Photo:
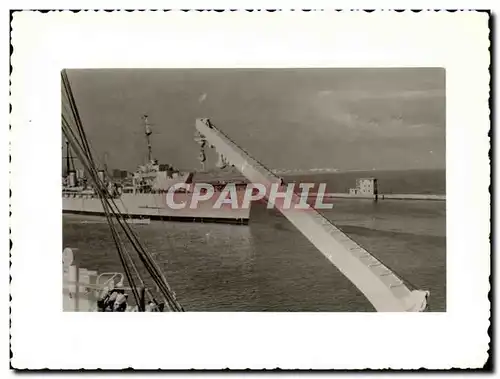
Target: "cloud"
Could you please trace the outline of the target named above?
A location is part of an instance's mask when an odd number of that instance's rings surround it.
[[[207,93],[203,93],[199,98],[198,100],[200,104],[201,103],[205,101],[207,97]]]
[[[322,90],[318,92],[318,96],[321,97],[323,97],[331,95],[334,92],[331,90]]]
[[[445,97],[445,89],[413,90],[390,90],[386,91],[374,90],[362,90],[340,89],[335,91],[331,90],[322,90],[317,93],[318,97],[325,97],[333,95],[340,99],[347,100],[368,100],[372,99],[376,100],[378,99],[382,100],[399,99],[409,99],[434,98]]]

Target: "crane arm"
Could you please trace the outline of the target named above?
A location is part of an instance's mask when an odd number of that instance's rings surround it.
[[[361,291],[377,311],[387,312],[408,311],[423,311],[427,307],[428,291],[410,290],[403,281],[391,270],[366,250],[352,240],[320,213],[312,208],[306,210],[277,208],[342,274],[346,277]],[[208,119],[196,119],[196,128],[201,137],[207,140],[210,145],[216,148],[217,152],[224,155],[229,163],[235,166],[250,182],[263,184],[267,189],[273,184],[281,184],[281,179],[245,151],[220,130],[215,127]],[[297,204],[299,200],[298,195],[294,194],[293,203]]]

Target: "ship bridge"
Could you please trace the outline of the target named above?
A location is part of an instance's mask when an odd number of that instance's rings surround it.
[[[410,289],[404,280],[396,275],[393,271],[365,249],[351,239],[315,209],[300,210],[278,207],[278,209],[339,271],[359,289],[370,302],[376,310],[381,312],[422,311],[426,309],[429,292],[415,289]],[[211,123],[209,119],[196,119],[197,138],[201,143],[202,149],[207,143],[212,147],[243,174],[250,182],[262,184],[267,188],[273,185],[282,185],[282,179],[273,173]],[[300,199],[298,194],[294,194],[292,201],[298,203]]]

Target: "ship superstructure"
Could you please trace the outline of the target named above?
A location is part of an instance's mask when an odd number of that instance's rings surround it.
[[[183,172],[168,164],[160,164],[158,160],[154,158],[151,139],[152,131],[147,114],[143,117],[144,127],[144,133],[147,145],[147,159],[145,164],[139,165],[130,180],[121,183],[115,182],[109,178],[105,170],[99,170],[99,178],[106,187],[106,192],[111,197],[116,199],[116,203],[121,212],[132,218],[143,218],[176,221],[222,222],[226,223],[247,224],[250,216],[250,207],[243,209],[233,209],[229,207],[213,208],[213,202],[198,202],[196,208],[188,207],[181,209],[174,209],[167,204],[166,195],[175,185],[175,198],[177,203],[191,204],[194,185],[207,175],[203,172]],[[66,154],[66,176],[63,180],[63,213],[69,213],[95,215],[103,215],[104,211],[96,189],[88,185],[85,177],[77,178],[76,171],[70,167],[71,163],[70,151],[68,147]],[[222,188],[222,184],[233,183],[240,198],[246,189],[247,184],[245,180],[232,181],[216,175],[211,177],[210,181],[203,180],[203,183],[212,184],[216,192]],[[200,162],[205,169],[206,157],[203,150],[204,145],[200,144]],[[220,156],[217,166],[222,171],[228,166]]]

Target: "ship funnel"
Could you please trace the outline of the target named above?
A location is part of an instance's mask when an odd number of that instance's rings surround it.
[[[76,172],[74,171],[70,171],[68,177],[69,178],[68,185],[71,187],[75,187],[76,185]]]

